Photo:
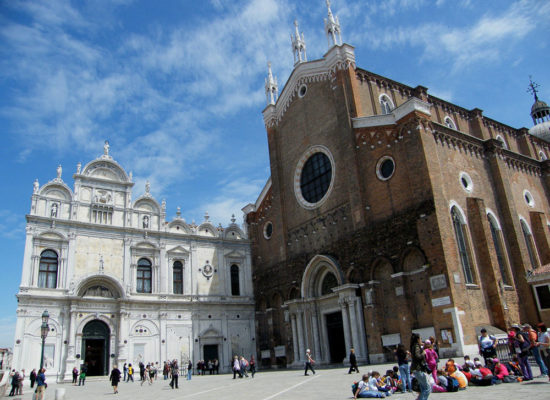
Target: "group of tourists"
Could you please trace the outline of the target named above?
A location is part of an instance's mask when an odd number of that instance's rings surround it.
[[[210,374],[208,375],[219,374],[219,363],[218,359],[213,359],[215,360],[208,360],[206,363],[205,360],[200,360],[198,361],[196,366],[197,370],[197,375],[206,375],[207,370]]]
[[[236,379],[237,375],[240,378],[247,377],[245,378],[249,378],[248,371],[251,373],[251,376],[253,379],[256,372],[256,365],[255,361],[254,356],[250,356],[250,361],[243,356],[235,355],[232,362],[233,379]]]
[[[534,378],[528,360],[532,354],[540,369],[540,377],[548,377],[548,368],[550,364],[550,333],[545,325],[540,323],[535,331],[529,324],[511,326],[508,332],[508,344],[511,357],[510,361],[502,361],[497,358],[497,338],[493,335],[489,335],[486,329],[481,329],[478,339],[479,355],[483,358],[484,364],[477,356],[472,360],[466,354],[463,365],[456,363],[454,359],[448,359],[443,368],[439,366],[439,347],[435,338],[431,337],[423,342],[418,334],[412,332],[409,350],[400,344],[395,351],[398,364],[383,376],[376,370],[362,376],[362,380],[351,385],[354,398],[384,398],[398,392],[419,392],[418,400],[426,400],[431,392],[454,392],[466,389],[469,385],[482,386],[489,386],[497,384],[529,381]],[[350,354],[350,373],[354,370],[359,373],[353,348]]]
[[[33,389],[36,383],[36,387],[35,391],[37,400],[42,400],[44,397],[44,392],[46,387],[47,387],[45,374],[46,368],[41,368],[38,373],[34,368],[29,375],[30,384],[30,388]],[[25,376],[25,368],[20,371],[16,371],[14,368],[9,374],[9,378],[11,386],[9,396],[23,395],[23,388]]]

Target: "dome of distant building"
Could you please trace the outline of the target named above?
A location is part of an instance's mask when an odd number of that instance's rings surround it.
[[[550,121],[545,121],[534,126],[529,129],[530,134],[548,142],[550,142]]]

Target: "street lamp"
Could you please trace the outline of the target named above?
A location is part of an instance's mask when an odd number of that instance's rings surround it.
[[[40,366],[40,371],[43,367],[44,357],[44,353],[45,341],[49,331],[49,327],[48,322],[49,318],[49,314],[47,310],[45,310],[42,315],[41,335],[42,343],[41,355]]]

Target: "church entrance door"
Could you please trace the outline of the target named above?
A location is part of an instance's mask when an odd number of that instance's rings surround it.
[[[90,376],[103,376],[108,375],[108,369],[110,334],[110,329],[105,323],[99,320],[93,320],[86,324],[83,330],[82,347],[83,363],[87,363],[88,370],[87,375]]]
[[[331,363],[341,363],[345,359],[346,355],[345,341],[343,340],[344,336],[342,314],[340,311],[332,313],[326,315],[327,336],[329,344],[330,360]]]
[[[203,350],[203,358],[206,363],[210,360],[218,359],[219,361],[218,350],[218,345],[213,344],[215,345],[204,345]]]

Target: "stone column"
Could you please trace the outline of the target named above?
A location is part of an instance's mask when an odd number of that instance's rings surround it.
[[[360,352],[361,358],[368,359],[366,344],[366,333],[361,304],[360,298],[356,298],[356,303],[357,303],[355,308],[356,314],[356,320],[358,324],[359,338]]]
[[[118,339],[118,353],[117,355],[118,359],[118,363],[123,365],[127,361],[128,357],[128,351],[127,344],[124,342],[127,341],[128,331],[128,320],[127,322],[128,313],[125,308],[121,307],[119,313]]]
[[[319,333],[318,316],[317,312],[312,312],[311,317],[311,321],[312,329],[314,344],[315,357],[316,357],[321,360],[321,353],[320,340]]]
[[[350,325],[351,329],[351,336],[353,345],[359,353],[361,350],[358,328],[357,319],[356,321],[355,301],[353,298],[349,298],[348,301]],[[346,350],[349,352],[349,349]]]
[[[342,315],[344,332],[344,336],[346,352],[346,356],[345,361],[349,360],[348,359],[347,355],[350,347],[351,342],[350,337],[350,330],[348,310],[347,303],[346,299],[341,298],[339,301]]]
[[[160,281],[159,290],[160,293],[168,293],[168,268],[166,254],[166,244],[162,243],[160,246],[160,259],[158,263],[159,265],[160,271],[159,277]]]
[[[298,348],[299,356],[298,361],[302,361],[305,353],[304,342],[303,318],[302,314],[303,312],[302,310],[298,310],[296,316],[297,329],[298,337]]]
[[[293,347],[294,359],[294,363],[297,363],[299,360],[299,350],[297,340],[297,329],[296,314],[291,314],[291,327],[292,331]]]

